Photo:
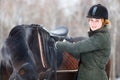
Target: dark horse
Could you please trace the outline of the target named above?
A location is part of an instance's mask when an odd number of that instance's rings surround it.
[[[39,75],[37,71],[37,68],[35,60],[33,56],[33,53],[31,49],[32,49],[31,46],[33,41],[32,37],[36,34],[32,34],[35,30],[32,29],[33,27],[30,28],[28,25],[23,25],[21,26],[17,26],[13,28],[9,34],[9,35],[4,44],[1,51],[2,56],[1,65],[0,64],[1,73],[0,71],[1,78],[0,80],[39,80]]]
[[[49,33],[39,25],[31,24],[33,25],[19,25],[14,27],[9,34],[9,35],[4,44],[1,50],[1,54],[2,58],[0,61],[0,80],[35,80],[44,79],[49,80],[50,76],[51,76],[52,72],[56,72],[53,70],[55,70],[57,66],[52,66],[56,64],[57,64],[55,58],[56,60],[55,53],[54,55],[55,51],[54,48],[48,46],[49,39],[50,40],[52,40]]]
[[[59,37],[51,35],[49,32],[39,25],[34,24],[30,25],[20,25],[16,26],[10,31],[9,35],[4,44],[1,50],[0,56],[1,54],[2,58],[0,61],[0,80],[45,80],[43,79],[48,80],[73,80],[76,74],[78,65],[78,61],[71,56],[67,53],[63,54],[58,54],[62,52],[60,52],[56,51],[54,47],[55,46],[50,46],[49,44],[52,40],[53,44],[52,42],[53,45],[55,41],[60,40],[61,40]],[[83,39],[83,38],[79,37],[81,38],[74,38],[73,41],[77,41]],[[110,71],[109,68],[109,64],[106,72],[109,74],[108,72]]]

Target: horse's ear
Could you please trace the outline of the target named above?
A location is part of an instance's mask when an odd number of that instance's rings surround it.
[[[13,27],[9,33],[9,36],[14,36],[18,33],[24,31],[25,27],[26,26],[28,25],[18,25],[14,27]]]

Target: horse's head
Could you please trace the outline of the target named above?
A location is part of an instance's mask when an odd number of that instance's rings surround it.
[[[31,39],[35,39],[30,37],[33,33],[34,35],[33,30],[29,25],[19,25],[19,26],[14,27],[11,31],[9,35],[4,44],[1,52],[2,58],[0,66],[0,70],[2,70],[2,72],[0,74],[2,75],[1,79],[4,80],[6,79],[4,78],[2,78],[8,74],[8,79],[5,80],[38,80],[39,78],[39,74],[37,70],[37,68],[33,54],[32,49],[31,51],[30,46],[34,40],[29,40]],[[33,36],[36,37],[38,36]],[[11,72],[10,70],[11,68]],[[29,26],[29,29],[28,27]]]
[[[50,70],[48,68],[56,70],[55,69],[56,65],[59,67],[62,61],[62,57],[63,58],[61,54],[56,54],[55,49],[54,47],[49,46],[48,41],[53,38],[49,33],[48,31],[43,28],[39,25],[35,25],[33,24],[31,25],[18,25],[13,28],[10,32],[8,38],[6,40],[4,46],[3,44],[2,52],[3,62],[6,64],[1,64],[1,69],[4,71],[1,73],[0,74],[5,75],[9,72],[9,75],[7,80],[38,80],[39,78],[39,73],[42,72],[42,73],[46,71],[47,72],[46,70]],[[47,67],[45,66],[47,63]],[[6,79],[1,78],[4,80]],[[63,33],[62,36],[64,35]],[[5,65],[8,64],[10,65]],[[56,35],[55,33],[54,35]],[[56,62],[57,60],[57,64]]]

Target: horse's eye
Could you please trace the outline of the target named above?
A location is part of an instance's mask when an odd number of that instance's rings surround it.
[[[25,70],[23,69],[22,68],[19,72],[19,73],[21,76],[25,74]]]

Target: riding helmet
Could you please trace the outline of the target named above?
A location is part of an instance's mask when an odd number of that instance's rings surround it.
[[[101,18],[108,19],[108,12],[107,8],[101,5],[102,4],[96,4],[98,5],[93,5],[89,10],[87,16],[89,18],[95,18],[100,19]]]

